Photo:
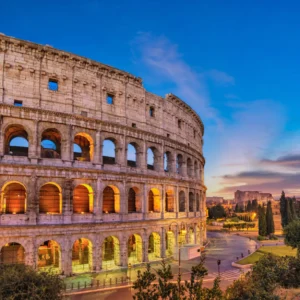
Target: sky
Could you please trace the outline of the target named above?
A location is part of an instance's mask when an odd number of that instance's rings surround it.
[[[208,196],[222,196],[228,199],[234,198],[234,190],[254,190],[273,193],[276,198],[284,189],[287,195],[300,196],[300,58],[300,5],[299,1],[239,0],[181,1],[177,0],[127,1],[78,0],[66,1],[23,1],[9,0],[1,4],[0,33],[51,46],[96,60],[142,77],[146,89],[161,96],[172,92],[189,104],[199,114],[205,125],[204,148],[205,164],[205,182]]]

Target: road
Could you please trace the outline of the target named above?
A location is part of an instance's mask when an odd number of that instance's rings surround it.
[[[240,274],[240,270],[236,269],[231,266],[232,261],[235,261],[237,257],[241,257],[241,252],[245,257],[248,253],[249,250],[254,253],[256,244],[254,241],[247,238],[231,234],[215,232],[208,232],[208,239],[210,240],[210,244],[206,251],[206,260],[205,265],[209,273],[205,280],[206,286],[211,286],[213,278],[217,277],[218,271],[217,259],[221,260],[220,270],[222,281],[222,287],[225,287],[232,283]],[[72,296],[71,300],[100,300],[104,299],[107,300],[114,299],[131,300],[132,298],[131,292],[129,288],[124,289],[114,289],[110,291],[85,294]],[[181,268],[183,273],[188,272],[192,266],[197,264],[199,258],[188,261],[182,262]],[[178,266],[174,264],[172,268],[174,274],[178,272]],[[184,279],[188,279],[190,275],[186,275]]]

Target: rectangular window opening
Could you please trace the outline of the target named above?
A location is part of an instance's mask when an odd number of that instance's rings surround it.
[[[106,100],[107,104],[114,104],[114,96],[110,94],[107,94]]]
[[[14,106],[21,107],[23,106],[23,101],[19,100],[14,100]]]
[[[182,125],[182,121],[180,120],[178,120],[178,128],[181,129]]]
[[[52,91],[58,91],[58,81],[53,79],[49,79],[48,84],[48,89]]]
[[[81,116],[86,117],[87,117],[87,112],[85,111],[81,111]]]
[[[132,123],[132,127],[134,128],[138,127],[136,125],[136,123]]]
[[[167,137],[170,138],[170,134],[168,133],[167,132]]]

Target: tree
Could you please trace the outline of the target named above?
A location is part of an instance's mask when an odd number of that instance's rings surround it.
[[[267,235],[270,235],[274,233],[275,229],[274,225],[273,214],[272,210],[271,201],[268,201],[267,205],[266,218],[267,231]]]
[[[287,201],[286,205],[287,209],[286,210],[286,215],[287,225],[293,221],[294,219],[294,215],[295,217],[293,206],[293,202],[291,198],[286,198],[286,203]]]
[[[209,217],[215,219],[226,217],[226,213],[225,208],[220,204],[218,204],[210,208],[209,213]]]
[[[252,201],[252,211],[257,213],[258,211],[258,203],[256,199],[255,199],[253,200]]]
[[[291,213],[293,220],[295,220],[299,217],[297,217],[296,208],[296,200],[295,195],[291,200],[290,204],[291,212]]]
[[[284,191],[283,190],[280,198],[280,206],[281,222],[282,228],[283,228],[288,224],[287,217],[287,203],[288,203],[286,198],[285,195]]]
[[[238,202],[235,207],[234,212],[237,212],[235,213],[239,212],[239,209]]]
[[[47,300],[58,299],[63,299],[64,282],[59,276],[54,274],[43,272],[36,272],[32,267],[21,264],[14,265],[0,265],[0,299],[11,299],[18,300],[29,299],[34,300],[43,299]]]
[[[247,212],[251,212],[252,208],[251,202],[249,199],[247,205],[246,210]]]
[[[290,223],[284,228],[285,240],[285,244],[290,246],[293,248],[297,248],[297,256],[300,260],[300,222],[299,220],[295,220]]]
[[[264,206],[259,205],[258,208],[258,217],[259,235],[261,236],[265,236],[267,235],[267,231],[266,216],[265,210]]]

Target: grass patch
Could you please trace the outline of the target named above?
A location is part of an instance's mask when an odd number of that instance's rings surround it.
[[[268,253],[271,253],[278,256],[295,256],[296,258],[296,249],[292,249],[291,247],[283,245],[279,246],[264,246],[249,256],[237,262],[239,264],[245,265],[248,264],[253,264],[259,260],[262,256]]]

